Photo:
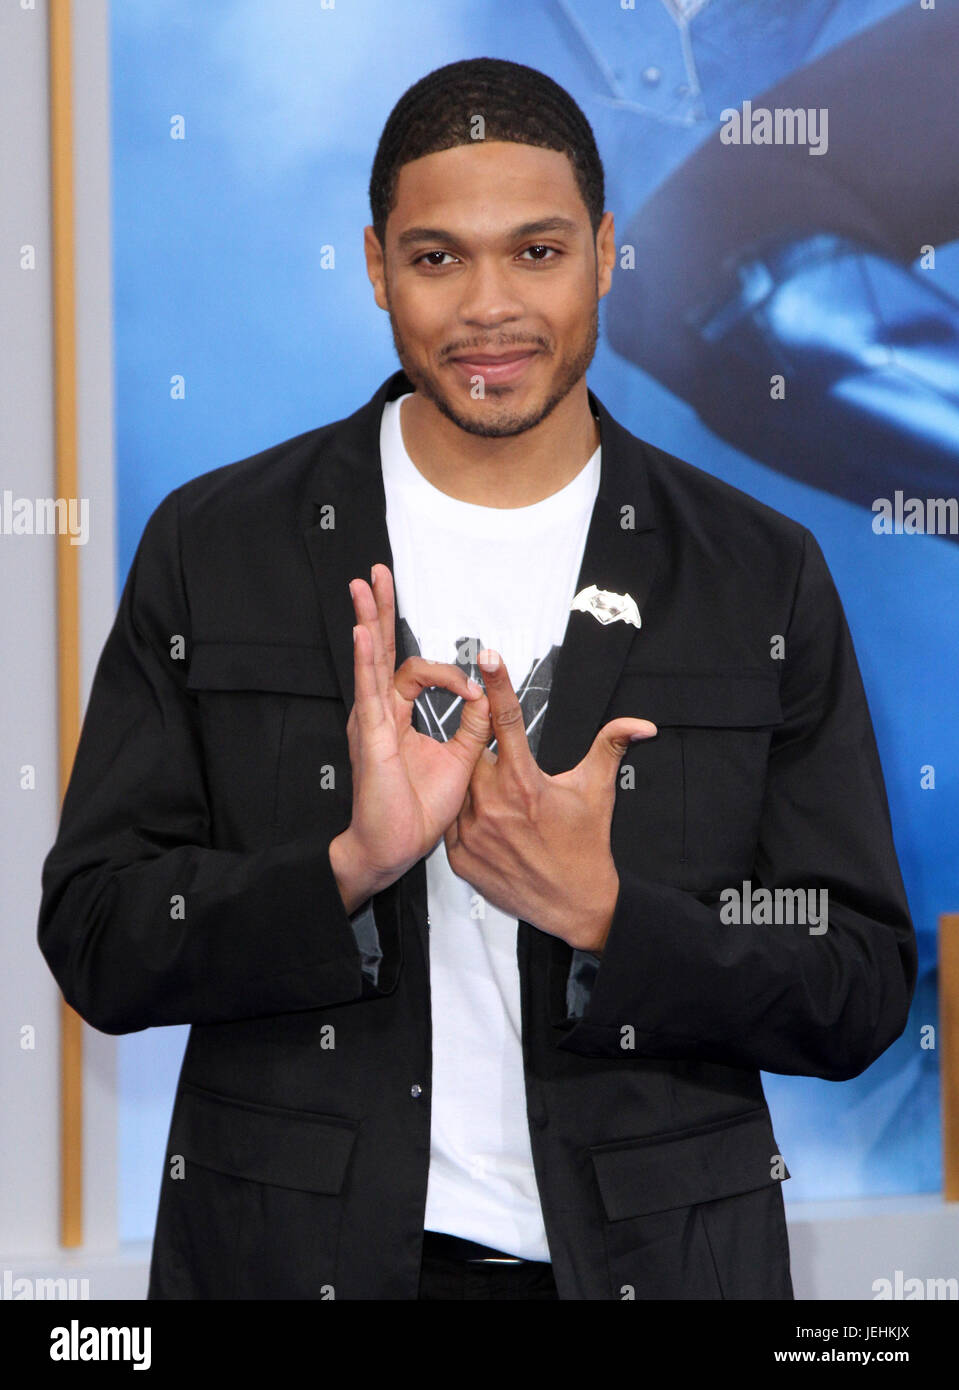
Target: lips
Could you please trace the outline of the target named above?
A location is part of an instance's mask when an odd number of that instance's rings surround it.
[[[459,355],[455,360],[492,364],[505,363],[517,360],[532,354],[537,349],[523,349],[501,354],[481,353],[465,354]]]
[[[488,385],[514,381],[524,373],[532,360],[538,353],[538,349],[520,349],[501,354],[478,353],[468,356],[460,356],[452,359],[452,364],[461,374],[468,378],[480,375]]]

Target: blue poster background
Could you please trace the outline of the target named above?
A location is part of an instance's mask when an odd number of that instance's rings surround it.
[[[383,123],[401,92],[433,67],[485,54],[545,69],[580,102],[597,135],[620,246],[636,246],[636,268],[616,270],[589,385],[631,431],[732,483],[811,528],[824,549],[852,628],[882,757],[900,860],[920,941],[920,979],[907,1033],[863,1075],[847,1083],[764,1075],[777,1137],[792,1174],[785,1201],[937,1190],[941,1183],[937,1052],[921,1029],[936,1024],[936,916],[959,909],[959,650],[957,537],[875,534],[867,500],[893,488],[955,496],[959,474],[959,227],[949,230],[948,202],[959,203],[947,152],[954,123],[921,55],[959,57],[955,27],[941,13],[891,0],[582,0],[340,0],[326,7],[315,0],[120,0],[111,11],[119,576],[122,583],[147,516],[169,490],[193,476],[354,411],[397,366],[386,316],[374,304],[362,254],[370,164]],[[122,1237],[151,1236],[176,1075],[188,1030],[174,1027],[120,1038]],[[830,106],[830,152],[787,151],[773,179],[716,178],[722,112],[768,93],[788,95],[766,105]],[[769,405],[769,376],[782,361],[790,386],[778,417]],[[736,392],[763,379],[763,405],[747,410]],[[810,182],[815,166],[843,173],[843,178]],[[921,265],[921,248],[935,244],[935,268]]]

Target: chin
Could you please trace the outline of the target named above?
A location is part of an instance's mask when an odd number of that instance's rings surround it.
[[[523,399],[523,393],[498,388],[482,399],[467,398],[461,402],[439,394],[430,397],[442,413],[466,432],[484,437],[506,437],[522,433],[536,426],[553,408],[556,403],[547,394],[534,401]]]

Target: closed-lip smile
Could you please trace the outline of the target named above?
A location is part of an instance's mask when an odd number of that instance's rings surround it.
[[[517,360],[530,355],[538,349],[529,348],[506,352],[501,354],[493,353],[465,353],[459,354],[452,360],[460,360],[478,363],[504,363]]]
[[[510,350],[502,353],[478,352],[474,354],[461,354],[451,359],[452,365],[467,379],[480,374],[486,383],[492,385],[513,382],[525,373],[530,363],[540,350],[536,348]]]

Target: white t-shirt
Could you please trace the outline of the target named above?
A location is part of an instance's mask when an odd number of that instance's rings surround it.
[[[440,491],[419,472],[405,450],[400,425],[402,397],[384,406],[380,442],[394,580],[405,649],[397,652],[397,664],[416,651],[428,659],[458,663],[482,684],[477,652],[488,646],[500,652],[523,706],[530,745],[535,755],[555,660],[564,637],[600,476],[600,449],[567,486],[539,503],[509,510],[467,504]],[[532,1159],[525,1095],[516,921],[492,906],[450,869],[443,838],[427,857],[432,1037],[431,1145],[425,1228],[454,1234],[524,1258],[546,1261],[550,1258]],[[417,727],[440,739],[453,736],[463,701],[449,692],[433,688],[417,700]]]

